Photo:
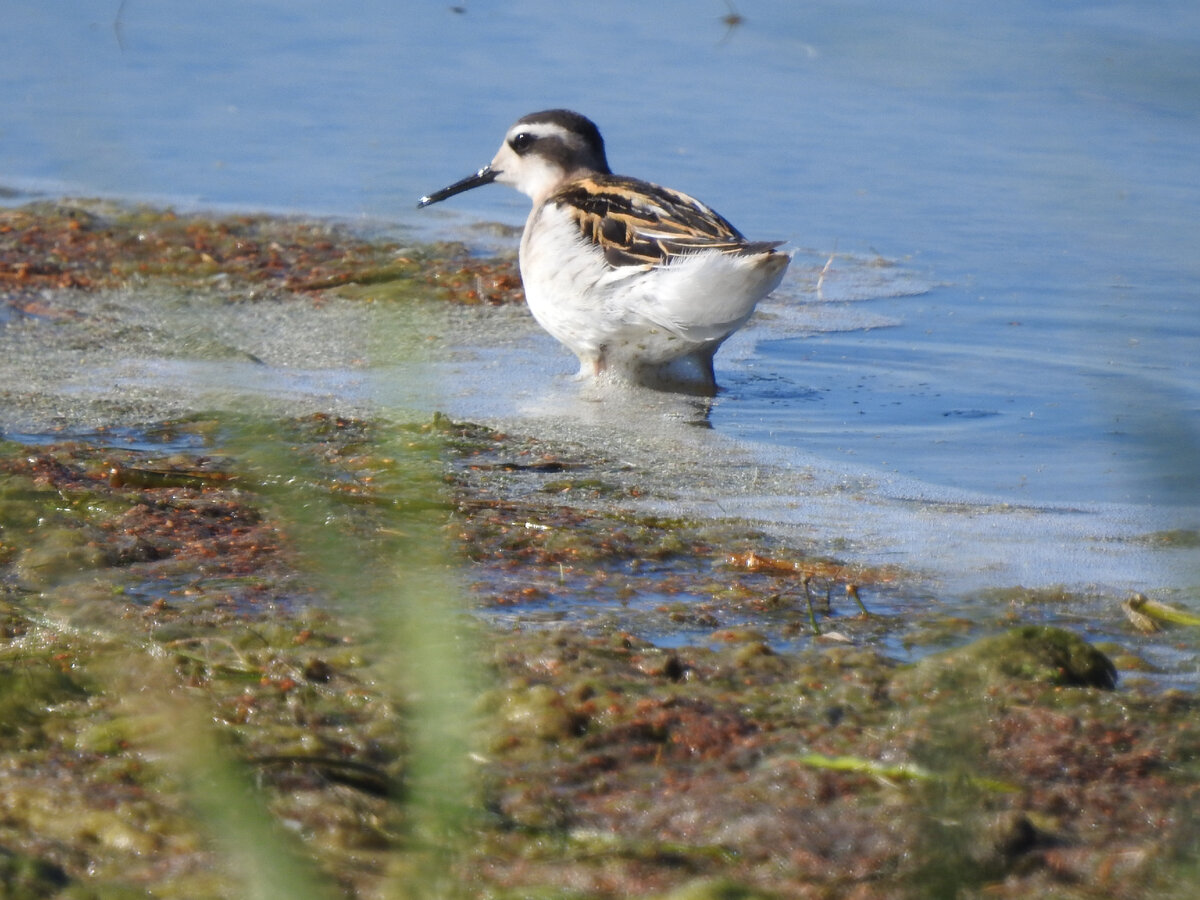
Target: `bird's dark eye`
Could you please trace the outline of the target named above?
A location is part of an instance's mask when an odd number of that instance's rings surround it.
[[[522,132],[513,136],[510,141],[510,145],[515,152],[519,154],[525,153],[535,143],[535,135],[526,132]]]

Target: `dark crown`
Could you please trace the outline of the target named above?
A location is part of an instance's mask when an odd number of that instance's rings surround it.
[[[603,173],[610,172],[606,157],[604,141],[597,126],[588,118],[571,110],[561,109],[551,109],[526,115],[517,121],[516,125],[529,124],[555,124],[570,134],[579,137],[579,145],[572,147],[564,147],[562,156],[572,156],[576,162],[582,163],[592,170]]]

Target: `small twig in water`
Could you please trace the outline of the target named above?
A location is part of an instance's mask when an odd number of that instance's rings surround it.
[[[811,591],[810,589],[811,577],[807,574],[802,577],[802,584],[804,588],[809,619],[811,629],[814,635],[820,635],[820,630],[816,620]]]
[[[857,585],[851,583],[845,586],[845,593],[854,600],[860,608],[862,616],[865,618],[871,616],[860,597]]]
[[[837,245],[836,240],[834,246],[818,278],[816,286],[816,292],[819,300],[824,301],[823,288],[824,281],[827,274],[830,270],[836,255]]]

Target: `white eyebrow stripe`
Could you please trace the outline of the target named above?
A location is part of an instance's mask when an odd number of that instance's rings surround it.
[[[537,122],[533,123],[519,123],[511,128],[506,136],[506,140],[510,140],[518,134],[525,133],[538,137],[559,136],[566,136],[571,133],[559,124],[551,122]]]

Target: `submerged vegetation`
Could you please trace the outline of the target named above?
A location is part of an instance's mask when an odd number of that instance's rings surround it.
[[[97,201],[78,203],[41,203],[0,211],[0,284],[11,302],[34,291],[50,288],[97,290],[157,279],[169,281],[175,289],[216,284],[230,290],[305,292],[364,286],[383,297],[433,294],[449,302],[502,304],[521,301],[520,286],[514,259],[477,259],[461,244],[405,246],[389,240],[368,240],[334,224],[259,215],[236,215],[217,219],[148,207],[128,207]],[[47,311],[36,299],[26,299],[22,307],[32,315]]]
[[[598,451],[436,418],[414,425],[324,415],[269,418],[202,413],[129,432],[45,435],[0,444],[0,896],[21,898],[228,897],[673,897],[1190,896],[1197,876],[1200,722],[1196,692],[1137,682],[1136,621],[1125,645],[1094,646],[1052,614],[1076,598],[1015,588],[994,599],[990,621],[968,621],[941,607],[910,572],[848,564],[735,523],[666,518],[637,511],[638,473],[616,469]],[[504,272],[509,263],[373,242],[310,223],[42,205],[2,214],[0,272],[10,304],[51,320],[55,289],[87,290],[144,277],[178,289],[215,276],[244,292],[346,290],[389,299],[438,288],[472,303],[501,295],[477,271]],[[1135,598],[1133,611],[1179,629],[1191,625]]]

